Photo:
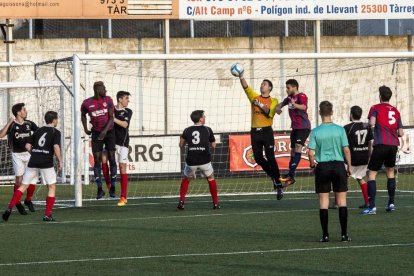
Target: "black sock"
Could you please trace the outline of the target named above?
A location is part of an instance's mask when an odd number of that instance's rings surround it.
[[[396,182],[395,178],[388,178],[387,182],[387,186],[389,198],[388,205],[393,204],[394,204],[394,200],[396,187]]]
[[[323,236],[329,236],[328,231],[328,209],[320,209],[319,216],[320,214],[320,221],[323,233]]]
[[[368,188],[369,206],[369,208],[374,208],[375,206],[376,187],[376,182],[375,180],[371,180],[367,182]]]
[[[341,235],[347,235],[347,224],[348,212],[347,207],[339,207],[339,217],[341,228]]]

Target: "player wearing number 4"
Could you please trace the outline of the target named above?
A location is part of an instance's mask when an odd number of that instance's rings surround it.
[[[394,170],[399,143],[398,137],[403,137],[403,127],[399,111],[393,106],[388,103],[392,95],[392,92],[390,88],[382,85],[379,89],[379,95],[380,103],[371,107],[368,117],[370,124],[374,129],[374,145],[372,154],[368,166],[368,186],[369,208],[365,209],[361,214],[370,215],[376,214],[375,195],[376,197],[376,176],[378,172],[384,164],[387,177],[387,186],[389,198],[386,210],[387,212],[391,212],[395,210],[395,204],[394,200],[396,185]]]
[[[58,122],[58,114],[53,111],[48,111],[44,118],[47,125],[40,128],[34,133],[32,142],[26,144],[27,151],[31,151],[31,156],[26,170],[23,177],[22,184],[15,192],[8,206],[2,217],[4,221],[8,221],[11,214],[12,210],[16,203],[20,202],[21,196],[29,187],[30,183],[36,183],[40,174],[42,178],[42,183],[48,186],[48,194],[46,200],[46,210],[42,221],[54,221],[52,214],[52,210],[55,202],[56,180],[56,173],[53,164],[53,156],[55,155],[58,161],[58,169],[61,170],[62,164],[60,145],[61,135],[60,131],[55,128]]]
[[[307,109],[308,99],[306,95],[298,91],[299,87],[299,83],[294,79],[290,79],[286,81],[286,89],[288,96],[280,103],[276,107],[276,113],[281,114],[283,106],[288,106],[289,110],[289,115],[291,119],[291,125],[292,131],[290,136],[291,146],[291,158],[289,164],[289,172],[280,179],[284,182],[284,186],[288,186],[294,184],[295,180],[294,178],[296,169],[300,162],[303,148],[311,130],[311,125],[308,118]]]
[[[182,147],[187,143],[188,144],[187,153],[183,175],[180,188],[180,200],[177,208],[180,210],[184,210],[185,197],[187,192],[190,181],[195,178],[197,169],[200,169],[202,173],[207,179],[213,202],[213,209],[219,209],[217,186],[214,176],[214,171],[211,163],[210,144],[213,149],[216,146],[215,139],[212,129],[204,125],[205,123],[206,117],[203,110],[196,110],[191,113],[191,119],[194,123],[194,125],[189,127],[184,130],[182,135],[180,138],[179,146]]]

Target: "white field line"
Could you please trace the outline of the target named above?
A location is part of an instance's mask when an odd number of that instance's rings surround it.
[[[407,243],[403,244],[386,244],[368,245],[346,246],[321,247],[309,248],[278,249],[264,250],[241,251],[225,252],[199,253],[188,253],[180,254],[160,255],[134,256],[99,258],[71,259],[63,260],[42,261],[32,262],[3,263],[0,263],[0,266],[12,266],[35,265],[43,265],[71,263],[89,262],[112,261],[138,260],[147,259],[175,258],[184,257],[200,257],[223,256],[251,255],[258,254],[280,253],[303,252],[320,251],[324,251],[354,249],[360,249],[392,247],[407,247],[414,246],[414,243]]]
[[[226,216],[247,215],[269,214],[284,213],[292,213],[301,212],[299,213],[308,212],[314,212],[318,209],[303,209],[299,210],[282,210],[262,211],[246,212],[224,213],[217,213],[221,211],[216,211],[210,210],[213,212],[208,214],[190,215],[179,215],[144,217],[130,217],[122,218],[106,219],[84,220],[77,220],[68,221],[52,222],[46,223],[50,225],[63,224],[93,223],[121,221],[142,220],[156,220],[160,219],[164,220],[171,219],[196,218],[203,217],[215,217],[213,216],[222,217]],[[31,223],[19,223],[15,224],[7,223],[0,223],[0,227],[5,227],[9,225],[12,227],[17,226],[40,225],[45,225],[45,222],[33,222]],[[414,206],[403,206],[398,209],[407,208],[414,208]],[[359,208],[348,208],[348,210],[359,210]]]

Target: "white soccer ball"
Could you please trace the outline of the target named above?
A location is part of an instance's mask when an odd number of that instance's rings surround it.
[[[237,63],[236,63],[232,65],[230,70],[232,75],[236,77],[240,77],[240,75],[242,75],[244,71],[244,69],[241,64]]]

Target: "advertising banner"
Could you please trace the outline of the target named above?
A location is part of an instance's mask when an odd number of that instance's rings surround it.
[[[251,171],[261,169],[257,164],[254,159],[251,143],[250,134],[245,134],[243,135],[230,135],[229,138],[230,170],[231,171]],[[275,134],[274,137],[275,142],[275,146],[274,150],[279,169],[285,170],[289,168],[289,163],[291,154],[290,143],[290,136],[288,135]],[[307,142],[305,146],[302,151],[302,162],[299,163],[298,170],[303,169],[309,169],[309,164],[307,154]]]
[[[334,0],[316,0],[312,1],[294,0],[180,0],[179,5],[179,19],[209,20],[335,20],[380,19],[410,19],[414,18],[414,2],[411,0],[351,0],[344,1]]]

